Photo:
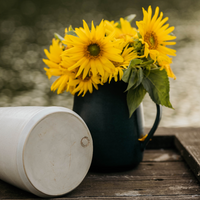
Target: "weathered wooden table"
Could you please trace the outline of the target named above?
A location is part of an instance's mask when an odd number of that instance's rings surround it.
[[[199,185],[200,177],[200,128],[159,128],[145,151],[143,160],[138,167],[130,171],[114,173],[95,173],[89,172],[85,179],[77,188],[67,195],[55,199],[75,199],[86,200],[91,199],[98,200],[115,199],[113,200],[128,199],[126,200],[133,199],[137,200],[142,199],[152,200],[165,199],[192,199],[200,199],[200,183]],[[39,197],[19,189],[0,180],[0,199],[35,199]]]

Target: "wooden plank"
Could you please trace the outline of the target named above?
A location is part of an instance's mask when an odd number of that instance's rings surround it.
[[[137,167],[132,170],[123,172],[113,173],[94,173],[90,172],[88,175],[89,177],[92,173],[92,175],[99,176],[106,179],[107,178],[114,178],[114,181],[117,177],[119,179],[123,179],[123,177],[133,178],[134,180],[134,177],[140,177],[140,179],[146,179],[146,177],[151,176],[163,176],[170,177],[174,178],[176,176],[181,177],[189,175],[190,177],[191,173],[191,172],[187,165],[183,162],[141,162]]]
[[[138,167],[132,170],[118,173],[95,173],[89,172],[83,182],[75,190],[68,194],[56,199],[86,199],[92,199],[96,200],[111,199],[149,199],[155,200],[160,199],[200,199],[200,186],[193,174],[178,152],[173,148],[178,147],[178,149],[182,154],[184,158],[188,156],[187,162],[193,162],[195,157],[199,155],[199,151],[190,147],[195,143],[199,145],[196,141],[195,134],[200,133],[200,128],[159,128],[155,134],[155,135],[145,151],[143,160]],[[37,199],[37,196],[19,189],[0,180],[0,199]],[[189,145],[188,139],[191,134],[193,135]],[[155,147],[157,149],[151,149]],[[199,161],[195,163],[198,164]]]
[[[175,147],[174,144],[174,139],[176,134],[179,133],[184,133],[188,134],[192,132],[200,132],[200,128],[198,127],[189,127],[175,128],[171,128],[159,127],[156,131],[152,139],[147,146],[147,149],[157,149],[161,148],[166,149],[170,149]],[[146,134],[149,132],[150,128],[145,128],[144,131],[145,135]]]
[[[178,132],[179,134],[182,133],[189,134],[193,132],[197,133],[200,132],[200,128],[196,127],[192,127],[176,128],[171,128],[159,127],[156,131],[151,141],[148,143],[147,148],[148,149],[161,149],[159,148],[166,149],[170,149],[175,148],[174,139],[175,141],[175,136]],[[145,128],[144,131],[146,135],[149,132],[150,128]]]
[[[145,196],[150,195],[155,196],[160,195],[168,195],[170,192],[170,195],[200,195],[200,187],[193,175],[190,171],[185,163],[175,161],[177,162],[143,162],[135,169],[126,172],[112,173],[107,174],[103,173],[92,173],[90,172],[78,188],[63,197],[75,198],[84,197],[115,197],[122,197]],[[23,191],[1,181],[0,184],[0,199],[29,199],[37,197],[29,193]]]
[[[0,181],[0,199],[10,199],[8,198],[13,199],[30,199],[39,198],[33,194],[17,188],[17,187],[11,185],[1,180]]]
[[[129,198],[140,199],[193,199],[200,199],[200,186],[188,167],[181,159],[174,161],[170,160],[170,162],[162,161],[150,161],[154,156],[155,152],[157,152],[157,155],[161,154],[161,150],[146,150],[144,156],[147,161],[143,161],[138,167],[131,171],[117,173],[103,174],[89,173],[85,180],[84,179],[85,183],[83,183],[73,192],[66,197],[75,197],[77,191],[80,195],[88,198],[87,191],[83,189],[85,184],[89,184],[88,187],[92,188],[92,199],[102,197],[107,198],[109,197],[114,199],[119,197],[123,197],[123,199]],[[167,150],[163,150],[166,153],[173,155],[172,151]],[[178,152],[173,152],[176,154]],[[89,179],[94,179],[94,181]],[[82,191],[78,191],[79,189]]]
[[[126,181],[100,180],[90,181],[89,179],[85,179],[83,184],[81,184],[76,190],[65,196],[68,197],[121,197],[125,197],[129,196],[130,197],[141,196],[150,195],[148,196],[166,195],[170,194],[171,195],[200,195],[200,187],[197,183],[197,181],[191,181],[193,182],[182,180],[184,179],[174,180],[164,180],[160,181],[154,180],[140,181],[142,180],[136,181],[130,181],[132,180]]]
[[[196,133],[200,132],[200,127],[185,127],[173,128],[163,127],[159,127],[156,131],[154,135],[157,136],[174,136],[178,133],[188,133],[188,134],[192,132],[196,132]],[[149,128],[145,128],[145,131],[147,131],[149,130]],[[147,133],[149,132],[145,132]]]
[[[164,136],[155,135],[149,142],[147,145],[146,149],[173,149],[175,148],[174,143],[174,135]]]
[[[160,196],[161,195],[155,196],[146,195],[134,196],[135,197],[131,196],[115,197],[87,197],[71,198],[65,197],[55,198],[51,198],[54,200],[123,200],[142,200],[175,200],[199,200],[200,198],[200,196],[198,195],[172,195],[168,194],[170,195]],[[38,198],[34,198],[36,199],[26,199],[29,200],[38,200]],[[13,200],[20,200],[18,199],[12,199]],[[11,200],[11,199],[7,199],[7,200]]]
[[[171,149],[175,148],[174,143],[174,134],[172,134],[172,130],[171,129],[159,128],[158,128],[155,133],[153,137],[149,143],[148,144],[146,148],[147,149]],[[150,128],[145,128],[144,131],[145,134],[148,134],[150,130]]]
[[[150,161],[160,162],[164,162],[168,161],[168,162],[172,161],[170,162],[181,161],[182,159],[182,158],[178,152],[177,150],[167,149],[169,150],[161,149],[157,150],[153,149],[148,149],[147,151],[146,149],[143,157],[143,161],[147,162]]]
[[[173,200],[199,200],[200,198],[200,196],[198,195],[175,195],[159,196],[143,195],[139,196],[131,196],[115,197],[85,197],[79,198],[78,199],[79,200],[123,200],[141,200]],[[63,198],[62,198],[62,200],[74,200],[78,198]],[[55,199],[53,200],[57,200],[59,199]]]
[[[195,132],[183,133],[176,133],[175,144],[176,146],[179,150],[181,154],[193,172],[198,180],[200,181],[200,132],[199,132],[193,131]]]
[[[157,148],[161,147],[166,149],[170,148],[174,148],[174,146],[179,150],[184,159],[190,167],[193,172],[198,180],[200,181],[200,128],[189,127],[185,127],[183,128],[158,128],[155,134],[155,135],[149,143],[147,147],[147,149]],[[150,129],[145,129],[146,134],[149,130]]]

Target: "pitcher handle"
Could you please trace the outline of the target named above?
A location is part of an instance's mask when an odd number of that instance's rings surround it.
[[[144,150],[146,146],[152,137],[156,130],[158,126],[161,119],[162,113],[162,106],[157,104],[156,103],[157,112],[155,121],[153,125],[153,126],[148,134],[148,135],[144,141],[142,142],[141,143],[141,149]]]

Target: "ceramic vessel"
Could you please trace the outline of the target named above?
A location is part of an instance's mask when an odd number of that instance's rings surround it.
[[[156,119],[154,125],[144,143],[137,140],[144,134],[143,129],[143,114],[141,104],[139,107],[130,118],[126,100],[126,91],[127,84],[121,81],[116,82],[112,81],[110,84],[108,83],[99,86],[99,90],[94,90],[92,94],[88,93],[83,97],[79,96],[75,96],[73,110],[81,116],[86,123],[91,133],[93,140],[93,147],[94,149],[91,169],[98,171],[119,171],[132,168],[138,165],[141,161],[143,157],[143,152],[148,142],[153,135],[158,126],[161,116],[161,107],[156,104],[157,112]]]
[[[0,109],[0,179],[1,179],[22,189],[30,192],[41,197],[53,197],[62,195],[67,193],[74,189],[81,183],[88,171],[91,163],[93,147],[91,135],[84,121],[75,113],[67,108],[59,107],[4,107]]]

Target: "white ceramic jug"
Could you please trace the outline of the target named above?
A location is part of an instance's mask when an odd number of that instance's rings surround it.
[[[74,112],[66,108],[60,107],[2,107],[0,110],[0,179],[41,197],[52,197],[66,194],[78,186],[82,181],[88,172],[92,159],[93,147],[91,135],[84,121]]]

